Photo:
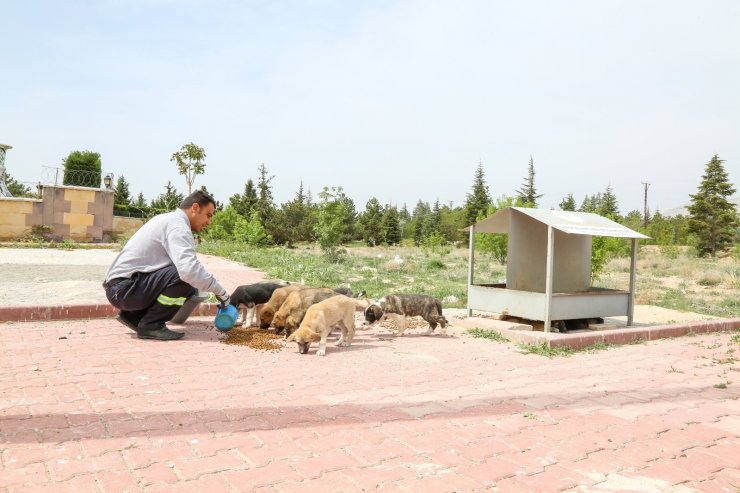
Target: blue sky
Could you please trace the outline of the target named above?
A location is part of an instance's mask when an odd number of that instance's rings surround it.
[[[570,192],[578,201],[611,185],[623,213],[643,207],[643,182],[649,182],[648,205],[652,211],[669,209],[687,202],[696,190],[708,160],[719,153],[735,186],[740,184],[740,6],[736,0],[575,1],[329,1],[178,1],[162,0],[0,1],[3,17],[0,39],[1,71],[0,143],[12,145],[6,157],[7,172],[20,181],[35,182],[43,178],[42,166],[59,166],[71,150],[92,150],[101,153],[104,171],[125,176],[133,191],[154,199],[170,179],[181,192],[187,187],[169,157],[191,140],[207,150],[206,174],[195,179],[224,203],[251,178],[257,181],[260,162],[268,168],[277,204],[292,199],[301,183],[317,197],[323,186],[342,186],[361,211],[370,198],[412,209],[418,200],[460,205],[471,190],[475,170],[480,160],[492,196],[513,195],[522,184],[532,155],[541,207],[555,207]]]

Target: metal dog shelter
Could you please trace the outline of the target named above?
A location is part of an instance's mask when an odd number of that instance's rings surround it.
[[[544,321],[544,331],[549,332],[552,321],[626,315],[628,327],[633,323],[637,240],[648,237],[597,214],[516,207],[509,207],[477,222],[469,228],[468,317],[474,310],[502,313],[527,319]],[[593,236],[631,238],[631,258],[629,291],[591,287],[591,257]],[[475,233],[502,233],[508,235],[506,283],[478,284],[474,281]]]

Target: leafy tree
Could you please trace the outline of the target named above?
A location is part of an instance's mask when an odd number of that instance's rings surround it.
[[[369,246],[375,246],[381,243],[383,238],[381,226],[383,214],[382,207],[377,199],[373,197],[366,203],[365,210],[359,219],[362,229],[362,240]]]
[[[537,207],[537,200],[543,196],[542,194],[537,194],[534,182],[535,174],[532,155],[530,157],[530,161],[528,167],[528,175],[521,188],[517,190],[518,196],[522,204],[527,204],[531,207]]]
[[[240,216],[236,222],[234,229],[234,236],[238,241],[242,241],[251,246],[266,246],[270,244],[272,240],[266,231],[259,218],[259,214],[257,210],[253,211],[249,221],[247,221]]]
[[[652,242],[658,245],[670,245],[674,244],[674,228],[669,218],[665,218],[658,210],[653,216],[647,230],[647,235],[651,237],[651,242]]]
[[[241,194],[235,194],[229,198],[229,205],[234,208],[237,212],[245,218],[251,217],[251,213],[257,203],[258,199],[256,189],[253,181],[250,177],[245,185],[244,192]]]
[[[643,229],[643,222],[642,213],[637,210],[631,211],[619,222],[626,227],[630,228],[630,229],[648,234]]]
[[[184,175],[188,186],[188,195],[192,193],[192,186],[195,180],[196,176],[204,173],[206,164],[202,161],[207,157],[204,149],[191,142],[182,146],[180,150],[172,154],[170,161],[174,161],[177,166],[179,174]]]
[[[391,206],[390,204],[385,207],[381,222],[381,228],[384,242],[390,245],[395,245],[400,244],[402,237],[399,218],[398,210],[396,206]]]
[[[505,264],[508,256],[508,235],[501,233],[475,233],[475,246],[478,251],[490,253],[495,260],[502,265]],[[504,195],[497,199],[496,204],[489,204],[487,210],[480,213],[478,220],[484,219],[502,209],[513,206],[518,206],[523,205],[520,198],[509,197]]]
[[[559,204],[560,209],[564,211],[576,211],[576,203],[572,193],[569,193],[568,196],[563,199]]]
[[[131,200],[129,188],[129,183],[125,179],[125,178],[122,174],[117,180],[115,189],[114,194],[114,204],[119,205],[127,205],[131,204]]]
[[[459,207],[455,208],[445,205],[440,209],[440,221],[439,230],[448,242],[468,242],[468,237],[467,232],[463,230],[467,225],[467,217],[465,207]]]
[[[101,184],[102,166],[100,154],[92,151],[73,151],[63,160],[64,170],[63,185],[91,187],[98,188]]]
[[[215,213],[209,226],[204,231],[204,236],[209,239],[222,240],[233,238],[238,224],[243,223],[242,228],[246,229],[247,220],[240,215],[233,207],[227,206],[222,210]]]
[[[469,225],[474,224],[482,211],[485,212],[491,203],[488,188],[485,181],[485,177],[481,161],[478,166],[475,173],[474,182],[471,193],[467,194],[465,204],[467,224]]]
[[[714,258],[718,252],[732,244],[739,224],[738,215],[735,204],[727,200],[737,191],[730,182],[723,165],[724,161],[716,153],[707,164],[697,194],[690,195],[692,202],[688,207],[689,217],[689,231],[698,237],[697,251],[702,256],[709,254]]]
[[[6,170],[4,180],[10,194],[14,197],[34,197],[37,195],[32,192],[31,188],[17,181],[10,176]]]
[[[159,196],[151,202],[151,208],[160,211],[171,211],[177,208],[184,198],[183,194],[178,193],[176,189],[172,185],[170,180],[165,187],[165,192]]]
[[[343,191],[341,187],[332,187],[330,190],[326,185],[319,194],[320,200],[317,210],[317,219],[314,229],[315,234],[320,247],[329,260],[335,262],[339,261],[341,257],[340,249],[341,243],[346,233],[347,220],[348,214],[344,207],[341,197],[343,195]]]

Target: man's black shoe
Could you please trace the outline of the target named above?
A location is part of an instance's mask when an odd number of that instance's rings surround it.
[[[162,341],[171,340],[176,340],[182,338],[185,334],[182,332],[172,331],[165,327],[160,328],[151,330],[139,329],[137,331],[138,338],[143,339],[164,340]]]
[[[116,316],[116,320],[123,325],[135,332],[138,330],[138,321],[131,314],[127,312],[122,311]]]

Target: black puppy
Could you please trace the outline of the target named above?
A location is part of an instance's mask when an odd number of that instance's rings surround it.
[[[288,284],[284,283],[261,282],[248,285],[244,285],[237,287],[231,295],[230,300],[230,304],[234,306],[239,310],[241,320],[237,320],[236,325],[240,324],[244,327],[256,325],[260,310],[265,303],[269,300],[275,290]]]

